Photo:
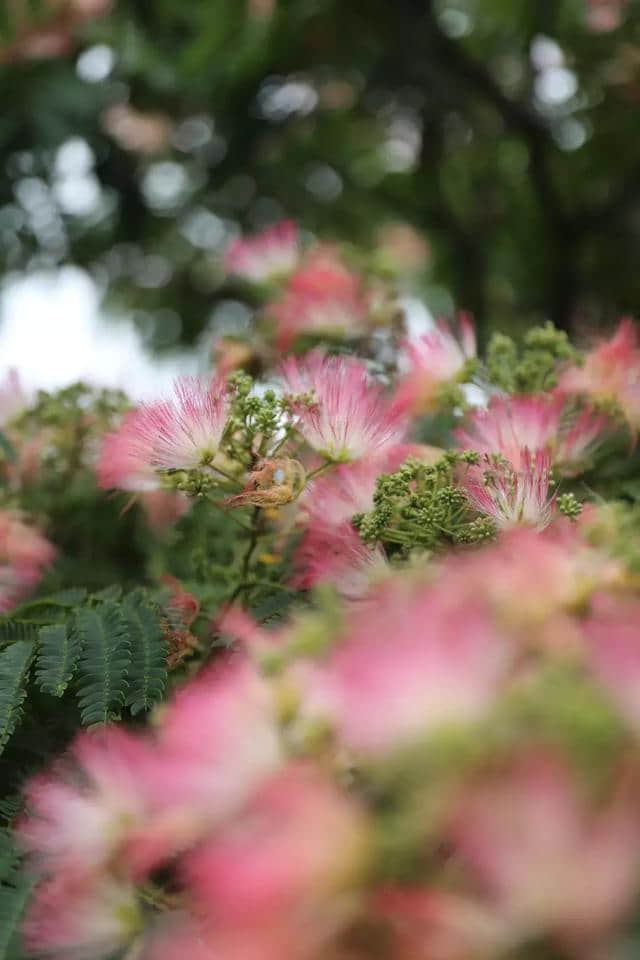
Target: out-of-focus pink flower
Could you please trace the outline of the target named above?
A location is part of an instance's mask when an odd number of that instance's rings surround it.
[[[598,446],[606,437],[611,427],[611,419],[603,414],[588,408],[580,412],[573,420],[569,419],[564,425],[557,439],[553,459],[559,470],[565,476],[574,476],[582,471],[588,466]]]
[[[640,600],[601,593],[594,597],[589,618],[583,626],[588,642],[588,658],[593,671],[622,715],[635,731],[640,731]]]
[[[416,340],[405,343],[408,365],[408,370],[400,380],[395,399],[395,405],[400,409],[419,413],[433,409],[439,389],[445,384],[457,381],[464,372],[469,362],[476,354],[476,341],[474,327],[468,314],[462,312],[459,317],[460,333],[460,342],[455,338],[447,324],[442,322]]]
[[[384,569],[385,561],[383,551],[364,545],[350,521],[355,514],[372,510],[377,478],[382,474],[397,469],[406,458],[416,452],[416,446],[400,445],[391,448],[379,457],[364,459],[351,464],[340,465],[329,474],[312,483],[303,496],[301,504],[301,513],[306,529],[294,556],[294,583],[305,590],[319,582],[331,582],[341,595],[348,599],[356,599],[366,592],[376,571]]]
[[[167,528],[173,525],[190,510],[190,501],[186,496],[178,492],[163,490],[149,490],[141,494],[140,501],[150,527],[156,533],[160,533]]]
[[[244,803],[253,790],[282,764],[282,751],[271,690],[248,659],[238,655],[221,664],[180,691],[165,715],[159,732],[156,770],[157,778],[157,804],[160,810],[174,811],[181,816],[180,830],[184,841],[219,823]],[[143,863],[145,838],[141,836],[137,859]]]
[[[170,591],[169,602],[169,611],[171,615],[179,625],[189,627],[197,616],[200,608],[200,604],[197,598],[191,593],[185,590],[178,579],[169,575],[163,575],[162,580]]]
[[[582,366],[571,367],[562,374],[559,381],[560,389],[569,393],[584,394],[598,401],[615,401],[623,412],[631,428],[636,431],[640,426],[640,349],[636,327],[631,319],[627,318],[622,321],[613,337],[597,346],[586,355]]]
[[[23,932],[26,949],[39,956],[59,957],[63,960],[98,960],[111,956],[132,941],[142,927],[142,919],[134,889],[106,875],[91,879],[65,874],[50,879],[37,888],[35,895],[29,906],[23,926]]]
[[[277,323],[277,342],[280,349],[287,350],[300,334],[342,337],[360,336],[366,329],[369,306],[361,278],[348,269],[331,248],[318,248],[311,253],[290,279],[282,295],[267,306],[266,311]]]
[[[376,917],[385,921],[391,933],[391,960],[491,960],[502,953],[505,945],[505,927],[489,906],[461,896],[434,889],[411,888],[382,889],[376,894],[374,908]]]
[[[577,610],[582,610],[594,591],[621,583],[624,575],[621,565],[604,552],[589,544],[582,535],[579,524],[574,524],[563,517],[541,533],[526,527],[519,527],[505,532],[496,543],[468,553],[444,559],[437,587],[460,597],[485,597],[501,623],[510,629],[524,630],[538,642],[550,642],[554,648],[582,643],[579,627],[571,615]]]
[[[297,228],[294,221],[286,220],[272,226],[255,235],[235,240],[225,254],[224,265],[228,272],[254,283],[262,283],[281,278],[294,271],[300,259],[300,251]]]
[[[299,589],[308,589],[318,583],[331,583],[342,597],[348,600],[357,600],[366,594],[376,574],[381,574],[387,567],[384,553],[380,547],[371,547],[364,543],[348,520],[337,527],[319,526],[308,529],[296,550],[294,562],[296,569],[292,582]]]
[[[379,587],[368,603],[352,613],[341,644],[327,658],[309,671],[303,702],[307,699],[310,712],[325,717],[335,728],[340,742],[352,750],[375,753],[406,744],[447,726],[464,726],[482,715],[492,705],[511,663],[511,649],[488,615],[483,603],[465,598],[462,602],[442,591],[408,585],[405,581],[393,580]]]
[[[549,933],[568,941],[591,942],[622,918],[638,890],[637,864],[640,851],[640,834],[636,801],[621,787],[617,794],[598,810],[591,810],[581,792],[581,786],[563,760],[551,754],[536,752],[521,756],[510,770],[473,787],[466,786],[454,821],[453,836],[455,849],[477,890],[478,885],[497,916],[512,928],[514,939]]]
[[[368,844],[365,817],[355,803],[311,769],[293,766],[263,785],[243,812],[216,837],[184,857],[182,873],[197,915],[203,916],[203,936],[211,941],[212,955],[235,960],[317,956],[322,947],[348,921],[354,906],[342,893],[356,878],[365,863]]]
[[[118,144],[122,149],[145,155],[154,155],[168,148],[172,132],[172,123],[169,115],[159,112],[144,112],[137,110],[127,103],[121,102],[110,105],[102,114],[102,124],[104,129]]]
[[[18,373],[15,369],[10,369],[0,384],[0,427],[4,427],[19,415],[27,407],[27,399],[21,385]]]
[[[606,33],[615,30],[621,25],[628,2],[628,0],[586,0],[587,6],[587,24],[590,30],[594,32]]]
[[[463,427],[455,431],[456,441],[461,448],[472,449],[481,454],[501,454],[517,470],[522,469],[522,453],[526,448],[531,453],[550,448],[558,434],[564,403],[561,396],[526,395],[507,397],[492,397],[486,410],[476,410],[469,414]]]
[[[154,471],[172,469],[189,469],[211,464],[216,456],[226,421],[228,407],[225,381],[218,378],[207,384],[195,378],[184,378],[176,381],[172,399],[145,405],[129,414],[119,429],[105,438],[97,471],[100,486],[136,490],[156,489],[158,482]]]
[[[406,429],[405,419],[397,412],[392,411],[380,386],[372,382],[363,363],[351,357],[326,356],[320,351],[313,351],[303,360],[290,356],[283,365],[286,392],[294,396],[306,394],[311,396],[311,403],[293,402],[293,411],[297,418],[297,428],[309,445],[328,459],[337,462],[347,462],[367,456],[378,456],[401,441]]]
[[[27,524],[18,514],[0,510],[0,611],[7,612],[28,595],[41,579],[45,569],[53,563],[57,552],[54,546],[33,527]]]
[[[479,512],[492,518],[500,529],[507,529],[521,524],[531,526],[538,530],[544,529],[552,520],[554,509],[554,497],[549,493],[551,463],[549,454],[539,449],[533,456],[527,448],[521,451],[519,469],[504,461],[493,462],[491,457],[485,455],[483,467],[473,467],[460,473],[461,482],[473,507]]]
[[[147,787],[152,754],[144,742],[115,727],[96,733],[84,733],[77,738],[69,754],[50,773],[37,776],[30,781],[26,793],[27,815],[19,826],[19,840],[42,872],[50,876],[58,875],[89,876],[103,868],[120,848],[132,829],[145,823],[150,813],[150,796]]]
[[[531,395],[491,398],[487,409],[473,411],[467,418],[464,426],[454,432],[459,447],[472,449],[481,454],[500,454],[517,470],[522,469],[522,453],[526,449],[532,454],[539,450],[547,451],[563,473],[573,474],[587,463],[599,439],[603,439],[609,420],[603,415],[586,410],[572,419],[565,416],[566,405],[564,395]]]

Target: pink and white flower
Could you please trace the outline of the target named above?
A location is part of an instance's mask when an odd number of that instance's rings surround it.
[[[591,614],[583,625],[588,645],[588,660],[593,672],[620,713],[636,733],[640,731],[640,602],[635,598],[622,597],[601,593],[594,597],[591,607]]]
[[[29,952],[46,957],[59,957],[63,960],[98,960],[111,956],[131,942],[142,927],[142,917],[134,889],[105,874],[92,879],[65,874],[51,878],[39,886],[28,908],[23,927],[24,943]]]
[[[225,269],[230,273],[243,278],[253,283],[263,283],[281,278],[295,270],[301,255],[296,224],[292,221],[284,220],[255,235],[235,240],[227,250],[224,260]]]
[[[228,405],[226,382],[219,377],[208,383],[189,377],[175,381],[173,398],[142,406],[128,415],[119,429],[105,438],[97,472],[100,486],[143,491],[156,489],[159,484],[157,472],[173,469],[192,469],[211,464],[216,456],[226,424]]]
[[[401,377],[394,402],[398,408],[418,413],[431,410],[443,385],[458,381],[468,368],[469,361],[476,356],[476,339],[473,325],[468,314],[462,312],[459,317],[460,341],[455,338],[447,324],[441,321],[431,330],[414,341],[406,341],[404,345],[409,370]]]
[[[418,448],[407,445],[397,445],[381,456],[338,466],[329,474],[312,483],[301,499],[301,513],[306,529],[294,556],[294,585],[306,589],[320,582],[330,582],[344,598],[354,600],[365,594],[374,576],[386,568],[384,553],[380,548],[372,548],[363,543],[351,522],[354,515],[372,510],[377,478],[383,473],[393,471]]]
[[[42,872],[51,876],[57,875],[90,876],[103,869],[135,828],[145,823],[151,809],[148,773],[152,762],[152,754],[143,741],[115,727],[97,733],[84,733],[77,738],[69,753],[51,772],[37,776],[29,782],[26,792],[27,816],[21,821],[18,832],[21,844]]]
[[[351,357],[327,356],[320,351],[313,351],[303,360],[293,357],[287,358],[282,368],[286,392],[292,396],[292,410],[296,417],[297,428],[310,447],[328,459],[337,462],[349,462],[367,456],[378,456],[401,441],[406,429],[405,418],[391,409],[381,386],[372,381],[363,363]],[[297,398],[308,394],[309,403]]]
[[[53,563],[57,552],[55,547],[32,526],[26,523],[23,517],[16,513],[0,510],[0,611],[5,613],[11,610],[32,591],[43,576],[45,569]]]
[[[374,754],[414,742],[444,727],[463,727],[482,716],[495,700],[510,667],[511,649],[496,627],[482,602],[452,597],[424,586],[417,588],[401,580],[392,580],[378,588],[375,594],[351,616],[342,641],[324,662],[309,667],[302,701],[309,713],[325,719],[333,726],[341,743],[353,751]]]
[[[469,872],[469,878],[482,892],[482,897],[511,929],[514,941],[546,933],[569,942],[591,944],[620,919],[631,906],[638,889],[637,865],[640,852],[640,834],[637,804],[620,779],[618,792],[597,810],[589,808],[574,774],[562,758],[539,750],[523,754],[509,770],[464,790],[453,824],[454,849]]]
[[[566,399],[562,394],[549,395],[529,395],[491,398],[487,409],[474,411],[468,415],[464,426],[455,431],[454,435],[459,446],[466,449],[472,449],[481,454],[500,454],[517,470],[523,469],[522,456],[525,449],[532,455],[539,451],[548,451],[562,472],[568,475],[579,471],[580,467],[587,463],[599,440],[603,438],[609,422],[607,417],[587,409],[572,420],[566,416]]]
[[[493,461],[491,457],[485,455],[483,467],[472,467],[461,473],[460,479],[472,506],[480,513],[492,517],[499,529],[508,529],[521,524],[531,526],[538,530],[544,529],[553,519],[555,496],[550,494],[551,462],[549,454],[539,449],[533,456],[526,447],[520,454],[520,469],[515,469],[510,462],[502,460]]]
[[[640,347],[636,328],[631,319],[627,318],[621,322],[614,336],[609,340],[598,345],[587,354],[582,365],[571,367],[562,374],[559,381],[559,388],[566,392],[586,395],[597,401],[616,402],[633,430],[640,428]]]
[[[281,296],[266,306],[266,313],[277,322],[277,343],[281,350],[287,350],[300,334],[311,334],[341,338],[361,335],[366,329],[369,306],[361,278],[349,270],[341,261],[335,251],[329,248],[319,248],[311,252],[289,281]]]

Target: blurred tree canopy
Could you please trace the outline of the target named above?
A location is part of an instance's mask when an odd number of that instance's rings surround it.
[[[125,306],[158,348],[193,339],[209,325],[247,322],[244,295],[222,273],[221,252],[239,229],[253,230],[283,216],[295,217],[307,231],[364,249],[378,270],[395,268],[401,290],[418,292],[435,313],[465,307],[475,314],[482,332],[494,327],[518,329],[548,317],[564,329],[590,329],[640,307],[640,3],[632,0],[179,0],[5,0],[0,29],[0,258],[4,274],[74,262],[89,270],[112,303]]]

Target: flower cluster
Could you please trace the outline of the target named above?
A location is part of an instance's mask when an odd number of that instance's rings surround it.
[[[7,795],[0,797],[0,916],[10,924],[7,942],[49,960],[494,960],[599,960],[633,955],[640,898],[640,504],[639,467],[640,353],[635,326],[625,319],[611,338],[582,353],[548,323],[516,340],[496,333],[479,353],[471,318],[439,323],[413,340],[374,261],[355,273],[335,247],[303,245],[292,222],[231,244],[224,266],[255,306],[255,341],[217,344],[217,367],[202,378],[180,377],[169,394],[132,408],[123,396],[78,385],[29,400],[12,372],[0,388],[0,748],[10,741]]]

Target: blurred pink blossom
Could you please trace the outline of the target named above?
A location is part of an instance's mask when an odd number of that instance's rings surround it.
[[[369,306],[361,278],[346,267],[332,248],[318,248],[310,253],[290,279],[281,295],[266,306],[266,313],[277,322],[277,342],[280,349],[287,350],[299,335],[304,334],[344,337],[355,337],[366,331]]]
[[[473,324],[468,314],[462,312],[459,317],[460,340],[456,339],[447,324],[441,321],[434,328],[414,341],[408,341],[404,344],[408,363],[408,370],[400,379],[394,402],[399,410],[421,413],[433,409],[440,389],[443,385],[457,381],[464,374],[470,360],[476,356],[476,339]]]
[[[569,368],[560,376],[559,388],[568,393],[582,394],[601,402],[616,401],[634,433],[640,426],[640,349],[636,327],[629,317],[620,322],[617,330],[611,339],[603,342],[587,353],[582,365]]]
[[[224,260],[225,269],[230,273],[254,283],[261,283],[282,278],[291,273],[297,266],[301,253],[299,245],[297,226],[293,221],[284,220],[255,235],[235,240],[227,250]]]

